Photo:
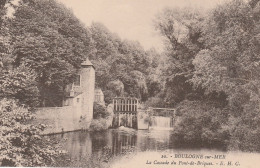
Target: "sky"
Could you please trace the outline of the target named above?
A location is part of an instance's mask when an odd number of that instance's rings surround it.
[[[173,8],[178,7],[180,8],[185,7],[200,7],[208,9],[220,4],[225,0],[57,0],[62,3],[69,8],[73,10],[74,14],[87,26],[90,26],[92,22],[99,22],[104,24],[111,32],[116,33],[123,39],[138,41],[146,50],[152,47],[156,49],[160,52],[163,48],[163,38],[159,34],[154,28],[153,21],[156,14],[162,10],[167,7]]]

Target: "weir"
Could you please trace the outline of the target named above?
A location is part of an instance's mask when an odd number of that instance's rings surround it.
[[[147,129],[151,128],[156,129],[172,129],[174,124],[175,113],[175,109],[165,108],[154,108],[148,107],[150,108],[145,109],[141,107],[138,99],[136,98],[124,97],[117,97],[113,99],[113,110],[114,114],[113,118],[112,127],[116,128],[122,126],[137,129]]]
[[[150,106],[149,110],[149,114],[150,112],[151,118],[150,127],[154,129],[173,129],[175,118],[175,109],[173,108],[151,108]]]
[[[113,118],[112,127],[119,127],[121,126],[133,128],[137,129],[137,114],[139,101],[135,98],[123,97],[117,97],[113,99],[113,110],[114,114]]]
[[[151,125],[150,127],[157,129],[170,129],[172,126],[171,118],[170,117],[158,116],[152,116],[151,119]]]

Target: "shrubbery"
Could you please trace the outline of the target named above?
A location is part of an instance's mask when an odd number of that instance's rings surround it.
[[[93,119],[90,125],[90,131],[102,131],[108,129],[109,125],[107,121],[107,119],[99,118],[101,119]]]
[[[159,97],[150,97],[152,98],[148,98],[148,100],[146,102],[146,106],[151,107],[164,107],[165,105],[165,100],[164,102],[163,98]]]
[[[176,144],[180,146],[201,147],[216,147],[229,150],[256,151],[260,151],[260,144],[259,140],[260,136],[260,129],[259,125],[260,117],[256,115],[253,119],[249,117],[253,111],[245,113],[241,112],[238,117],[233,117],[231,110],[226,107],[224,108],[216,108],[214,104],[208,102],[196,101],[182,101],[177,108],[176,120],[174,127],[175,140]]]
[[[107,118],[113,114],[110,114],[107,110],[106,106],[101,105],[97,103],[94,103],[93,112],[93,118],[96,119],[103,118]]]
[[[34,125],[26,124],[34,117],[28,109],[19,106],[17,102],[13,100],[3,99],[0,102],[0,154],[0,166],[44,166],[50,164],[53,160],[58,154],[58,150],[45,138],[39,135],[44,128],[44,125]]]
[[[112,114],[107,110],[106,106],[101,105],[97,103],[94,103],[93,116],[94,119],[92,121],[90,125],[90,131],[100,131],[108,129],[108,128],[110,125]]]
[[[228,148],[246,151],[260,151],[260,110],[259,106],[260,98],[260,78],[259,73],[260,69],[259,58],[260,31],[259,27],[260,23],[259,14],[260,4],[260,0],[251,0],[247,1],[239,0],[230,0],[212,9],[207,12],[203,12],[196,9],[172,9],[168,8],[159,13],[155,21],[157,28],[166,41],[165,46],[165,52],[166,60],[163,66],[163,72],[165,85],[163,91],[165,104],[174,107],[178,106],[179,110],[179,115],[175,127],[175,133],[180,142],[185,142],[194,145],[216,144],[220,143],[228,145]],[[218,107],[211,102],[218,103]],[[154,101],[155,105],[159,101]],[[178,36],[182,33],[182,37]]]
[[[225,109],[215,108],[211,103],[207,103],[198,101],[183,101],[177,109],[177,114],[176,121],[174,127],[174,131],[177,141],[175,142],[180,142],[185,145],[190,145],[194,147],[216,146],[218,144],[222,146],[227,144],[229,140],[230,136],[229,130],[226,126],[228,119],[228,114]]]

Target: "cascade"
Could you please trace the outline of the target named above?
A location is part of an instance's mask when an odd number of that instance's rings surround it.
[[[172,129],[171,124],[171,118],[169,117],[157,116],[153,116],[151,119],[151,127],[154,129]]]

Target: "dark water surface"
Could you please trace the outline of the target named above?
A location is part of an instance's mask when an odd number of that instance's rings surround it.
[[[163,166],[154,164],[154,160],[163,161],[172,161],[175,159],[177,166],[186,166],[177,164],[182,164],[183,159],[188,159],[186,158],[174,158],[176,154],[193,154],[206,156],[204,155],[206,154],[213,157],[217,154],[226,156],[223,160],[213,160],[212,163],[216,165],[220,164],[220,161],[227,164],[228,163],[227,156],[234,160],[234,164],[239,161],[239,159],[235,159],[233,158],[241,157],[245,158],[247,156],[253,158],[247,154],[241,152],[229,153],[221,151],[217,149],[178,149],[174,144],[174,138],[171,130],[134,130],[125,128],[121,129],[112,129],[101,132],[72,132],[61,135],[55,135],[55,139],[59,140],[61,147],[68,152],[67,157],[57,166],[89,167],[93,168],[100,167],[100,168],[107,167],[132,167],[136,168],[141,167],[159,167]],[[150,159],[153,165],[145,164]],[[172,167],[169,165],[162,165],[165,167]],[[160,158],[164,155],[168,158]],[[239,164],[243,163],[241,159]],[[255,156],[259,157],[259,155],[252,155]]]

